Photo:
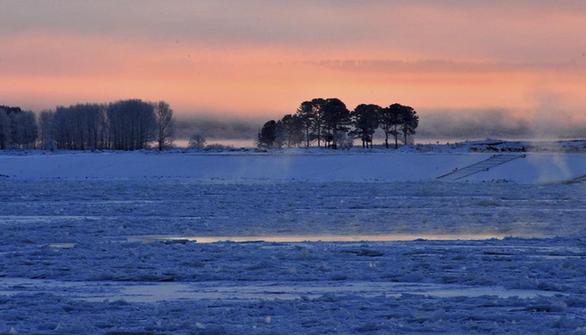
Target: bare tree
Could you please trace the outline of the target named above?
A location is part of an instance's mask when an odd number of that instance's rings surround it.
[[[105,134],[107,130],[105,111],[105,106],[101,104],[78,104],[67,107],[58,106],[51,121],[54,139],[56,147],[62,149],[93,150],[106,148],[107,146]],[[42,136],[46,135],[42,132]]]
[[[19,148],[34,148],[37,138],[38,132],[35,114],[32,112],[22,112],[18,113],[11,114],[13,124],[12,129],[12,144]]]
[[[137,99],[133,100],[124,100],[109,104],[107,108],[107,116],[109,136],[109,144],[111,149],[120,150],[134,150],[146,148],[149,141],[156,139],[156,119],[153,105]]]
[[[189,145],[188,143],[189,148],[197,149],[201,149],[205,148],[206,144],[206,139],[203,135],[199,134],[193,134],[189,139]]]
[[[27,112],[23,111],[18,107],[13,107],[0,105],[0,149],[19,148],[33,148],[35,145],[37,134],[37,126],[35,114],[32,112]]]
[[[54,133],[54,112],[50,111],[42,111],[39,115],[39,136],[40,148],[47,150],[52,150],[55,148]]]
[[[171,144],[173,136],[174,130],[173,110],[170,108],[169,104],[163,101],[161,101],[155,104],[155,111],[157,127],[157,139],[159,152],[166,146]]]
[[[11,120],[6,111],[5,110],[0,108],[0,150],[3,150],[8,148],[11,142]]]
[[[54,149],[83,150],[108,149],[121,150],[133,150],[146,148],[150,142],[156,140],[160,149],[171,142],[173,131],[173,112],[167,103],[161,102],[154,104],[135,99],[120,101],[108,104],[77,104],[66,107],[62,106],[57,107],[55,111],[44,111],[39,113],[38,124],[36,115],[32,112],[22,111],[19,107],[0,106],[0,149],[15,148],[31,148],[38,144],[42,148],[50,150]]]

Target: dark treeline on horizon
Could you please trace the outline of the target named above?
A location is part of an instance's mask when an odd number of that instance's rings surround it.
[[[159,150],[171,147],[175,133],[175,123],[171,107],[165,102],[147,102],[137,99],[130,99],[107,103],[85,103],[57,107],[53,110],[43,111],[37,114],[17,107],[0,106],[0,150],[10,149],[79,150],[137,150],[149,148],[154,143]],[[384,134],[384,144],[388,149],[392,143],[398,149],[399,142],[407,144],[411,142],[419,123],[419,117],[412,107],[396,104],[384,107],[372,104],[360,104],[351,112],[339,98],[317,99],[302,102],[295,113],[286,115],[281,119],[266,122],[258,134],[258,147],[265,148],[299,147],[346,148],[351,147],[354,139],[361,139],[363,148],[372,148],[374,135],[377,129],[381,129]],[[200,148],[207,135],[198,127],[198,132],[191,134],[190,138],[198,138],[198,145],[189,147]],[[225,128],[217,128],[220,133],[224,133]]]
[[[0,106],[0,149],[26,149],[37,148],[49,150],[57,149],[80,150],[100,150],[104,149],[119,150],[134,150],[147,148],[149,142],[155,141],[158,149],[161,150],[171,144],[173,132],[173,112],[168,104],[164,102],[151,103],[136,99],[132,99],[103,104],[95,103],[77,104],[66,107],[60,106],[53,111],[43,111],[37,116],[32,112],[24,111],[17,107]]]
[[[0,150],[12,148],[33,148],[37,140],[38,131],[37,128],[36,118],[34,113],[21,110],[21,108],[5,106],[0,105]]]
[[[377,129],[381,128],[385,136],[384,145],[389,148],[389,140],[392,136],[394,143],[394,147],[398,148],[400,139],[406,145],[415,133],[419,123],[419,118],[415,110],[411,107],[395,103],[387,107],[382,107],[372,104],[360,104],[352,111],[348,110],[346,106],[339,98],[317,98],[301,103],[295,114],[287,114],[279,121],[271,120],[266,122],[258,134],[258,146],[262,148],[303,147],[309,148],[314,142],[319,147],[334,148],[344,148],[352,146],[353,139],[361,139],[363,148],[372,148],[374,135]]]

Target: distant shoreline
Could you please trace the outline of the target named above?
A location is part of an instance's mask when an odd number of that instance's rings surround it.
[[[13,155],[64,153],[113,153],[136,152],[161,154],[168,153],[221,153],[236,152],[284,154],[320,154],[329,153],[333,154],[354,153],[375,153],[412,152],[431,153],[435,152],[444,153],[456,152],[499,153],[545,152],[576,153],[586,153],[586,139],[566,140],[512,140],[486,139],[484,140],[472,140],[459,142],[439,144],[427,143],[401,146],[397,149],[388,149],[382,144],[375,144],[372,149],[367,149],[357,146],[347,149],[340,149],[336,150],[314,146],[308,148],[302,147],[290,147],[267,149],[259,149],[253,146],[245,146],[239,145],[245,140],[211,140],[205,148],[197,149],[178,146],[161,151],[151,148],[131,151],[115,150],[70,150],[60,149],[56,150],[34,149],[14,149],[0,150],[0,155]]]

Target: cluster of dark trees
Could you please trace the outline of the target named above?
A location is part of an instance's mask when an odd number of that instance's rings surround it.
[[[31,112],[27,112],[18,107],[12,107],[0,105],[0,150],[12,148],[30,148],[34,147],[38,136],[38,132],[35,113]]]
[[[108,149],[115,150],[133,150],[146,148],[150,142],[156,141],[159,151],[171,143],[173,132],[173,111],[166,102],[150,103],[135,99],[103,104],[78,104],[67,107],[58,107],[53,111],[43,111],[37,116],[32,112],[24,112],[20,108],[0,106],[0,149],[25,148],[84,150]]]
[[[317,98],[310,101],[305,101],[301,103],[295,114],[285,115],[280,121],[271,120],[265,123],[258,134],[258,146],[264,148],[298,147],[302,146],[309,147],[316,141],[318,147],[333,148],[352,146],[352,140],[356,138],[362,140],[362,148],[372,148],[374,134],[379,127],[384,134],[386,148],[389,148],[389,139],[394,138],[394,148],[399,147],[399,139],[406,144],[415,133],[419,123],[419,118],[415,110],[411,107],[395,103],[387,107],[382,107],[372,104],[360,104],[352,111],[348,110],[343,102],[336,98]]]

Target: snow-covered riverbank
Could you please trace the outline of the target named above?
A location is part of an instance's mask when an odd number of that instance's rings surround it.
[[[306,153],[302,150],[291,150],[286,152],[263,153],[248,152],[192,153],[174,152],[170,153],[142,152],[70,153],[40,153],[20,155],[12,154],[0,155],[0,173],[4,178],[33,179],[55,178],[64,179],[124,179],[157,178],[187,178],[204,182],[245,183],[304,181],[319,182],[365,182],[428,181],[450,172],[493,157],[494,153],[449,152],[389,152],[385,151],[365,152],[343,152],[323,151]],[[529,184],[568,181],[586,174],[586,153],[507,153],[520,158],[467,177],[460,181],[506,181]]]
[[[0,156],[0,169],[9,176],[0,179],[0,333],[91,334],[222,334],[489,333],[582,333],[586,326],[586,220],[586,184],[542,184],[535,179],[537,168],[521,174],[531,162],[549,162],[556,167],[554,155],[517,159],[485,172],[491,182],[436,182],[434,172],[470,163],[491,155],[460,153],[441,154],[395,153],[310,155],[232,154],[80,153],[48,155]],[[572,174],[582,174],[581,155],[563,156]],[[506,173],[517,178],[504,183],[497,173]],[[244,243],[225,242],[207,243],[228,238]]]

